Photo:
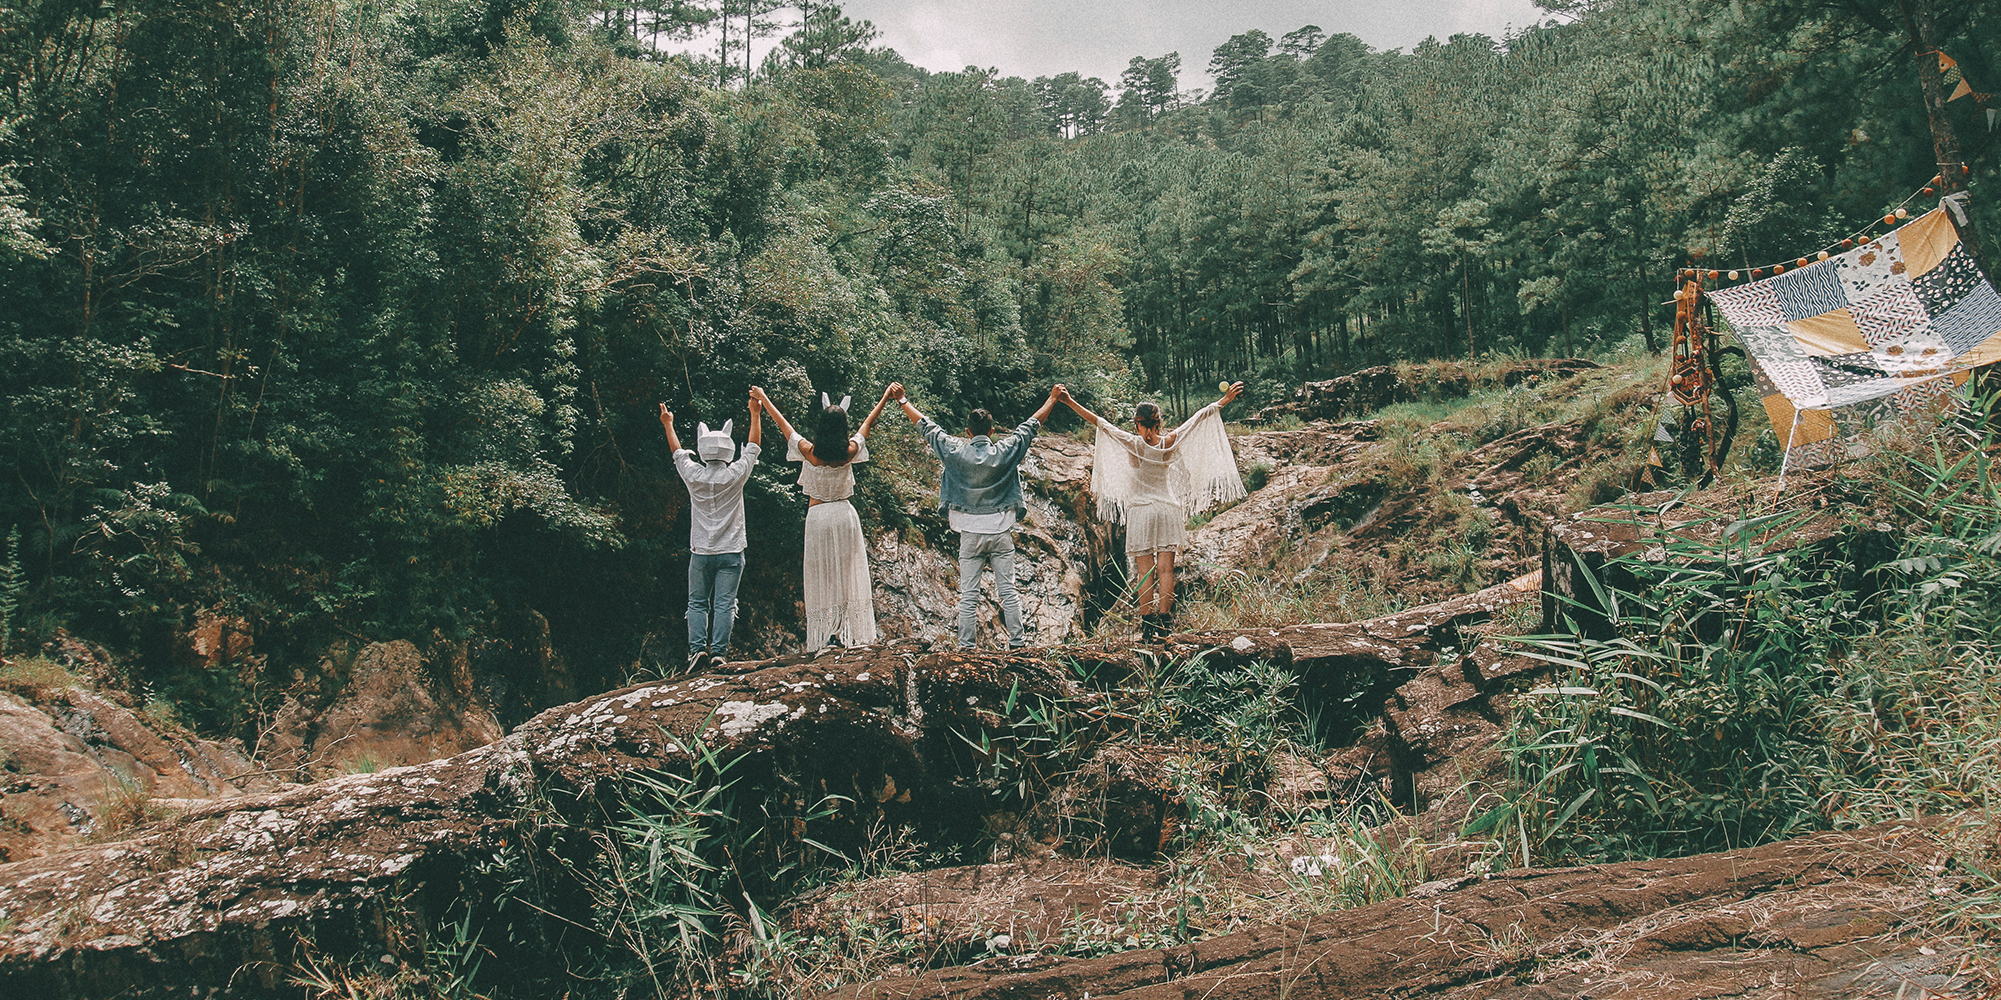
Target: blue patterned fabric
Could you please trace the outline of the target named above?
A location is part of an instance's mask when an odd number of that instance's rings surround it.
[[[1932,320],[1932,332],[1943,340],[1957,354],[1964,353],[1991,337],[2001,328],[2001,294],[1983,280],[1978,287],[1942,314],[1934,316]]]
[[[1844,307],[1848,301],[1840,281],[1839,265],[1830,261],[1787,272],[1769,280],[1786,320],[1798,320],[1820,315]]]

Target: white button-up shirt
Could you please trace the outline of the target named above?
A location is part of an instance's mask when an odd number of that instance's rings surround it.
[[[736,461],[703,463],[698,460],[694,451],[684,448],[674,452],[674,462],[690,494],[690,552],[701,555],[735,553],[746,549],[744,487],[761,449],[757,443],[744,443]]]

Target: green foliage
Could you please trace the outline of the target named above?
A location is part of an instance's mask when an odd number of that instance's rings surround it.
[[[829,795],[792,816],[740,814],[734,790],[740,758],[724,758],[698,740],[687,740],[694,761],[691,771],[639,774],[629,777],[620,816],[603,833],[595,865],[587,877],[599,933],[607,944],[604,978],[613,990],[681,993],[717,988],[759,990],[791,969],[785,962],[793,943],[752,894],[770,899],[773,886],[788,886],[808,861],[838,865],[844,857],[799,832],[838,811],[845,800]]]
[[[660,401],[697,420],[740,416],[745,389],[759,383],[795,415],[821,389],[867,397],[895,378],[949,422],[975,407],[1024,416],[1054,380],[1102,411],[1150,394],[1189,410],[1219,378],[1248,378],[1252,405],[1370,360],[1605,351],[1660,339],[1664,280],[1690,246],[1724,257],[1793,252],[1883,208],[1935,169],[1895,23],[1791,3],[1729,7],[1602,3],[1502,40],[1463,35],[1390,53],[1318,28],[1238,32],[1212,54],[1136,56],[1114,85],[1068,72],[1028,81],[981,69],[931,74],[872,44],[874,27],[816,3],[756,67],[744,40],[785,33],[768,3],[669,4],[611,12],[566,2],[360,6],[318,1],[89,7],[33,0],[0,17],[0,411],[0,522],[21,526],[5,636],[64,627],[128,647],[157,691],[205,691],[186,715],[203,728],[244,729],[213,709],[241,692],[169,671],[169,645],[210,608],[255,618],[263,645],[295,652],[342,634],[469,639],[539,614],[584,685],[615,680],[651,637],[677,633],[685,509],[654,415]],[[758,532],[749,594],[789,592],[802,508],[781,475],[762,469],[747,491]],[[1396,482],[1430,479],[1452,450],[1416,426],[1396,433],[1381,457]],[[1995,62],[1993,11],[1969,4],[1941,19],[1947,47],[1969,66]],[[870,529],[903,527],[913,493],[865,473],[859,496]],[[1481,581],[1464,517],[1425,551],[1465,586]],[[635,39],[658,30],[684,38],[727,27],[712,56],[666,58]],[[1993,136],[1969,117],[1961,130],[1978,186],[1993,184]],[[744,634],[791,610],[784,602],[745,602]],[[1181,91],[1183,61],[1217,73],[1210,95]],[[1579,488],[1587,501],[1619,488],[1604,471]],[[1981,225],[2001,231],[1994,198],[1974,198]],[[1524,392],[1509,421],[1532,420],[1541,404]]]
[[[1661,856],[1749,846],[1816,830],[1991,804],[1987,776],[2001,759],[2001,653],[1992,640],[2001,628],[2001,488],[1992,472],[1993,424],[1978,408],[1949,436],[1890,458],[1899,517],[1914,525],[1899,554],[1870,573],[1856,573],[1847,553],[1783,543],[1798,515],[1715,522],[1716,541],[1692,540],[1688,530],[1653,538],[1658,548],[1613,560],[1638,583],[1621,592],[1593,583],[1615,608],[1616,636],[1545,636],[1523,640],[1529,653],[1558,666],[1557,681],[1518,701],[1508,747],[1515,773],[1515,797],[1468,826],[1541,857],[1590,859]]]

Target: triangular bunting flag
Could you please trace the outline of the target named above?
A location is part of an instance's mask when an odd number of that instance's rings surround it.
[[[1997,119],[2001,119],[2001,109],[1995,109],[1989,108],[1986,112],[1989,125],[1990,131],[1994,131],[1997,123]]]
[[[1938,52],[1940,68],[1942,73],[1954,69],[1957,65],[1956,61],[1941,51]]]
[[[1973,93],[1972,89],[1968,83],[1962,79],[1958,84],[1957,88],[1953,91],[1948,101],[1956,100],[1962,97],[1968,96]]]

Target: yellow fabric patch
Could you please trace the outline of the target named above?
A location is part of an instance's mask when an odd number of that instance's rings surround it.
[[[1957,233],[1946,211],[1935,209],[1897,229],[1898,244],[1910,278],[1915,278],[1937,267],[1959,241]]]
[[[1790,448],[1790,437],[1795,409],[1789,400],[1781,393],[1776,392],[1761,398],[1767,411],[1769,422],[1778,439],[1782,451]]]
[[[1866,352],[1871,348],[1846,307],[1820,315],[1786,322],[1785,326],[1794,336],[1802,350],[1811,355],[1828,356]]]

